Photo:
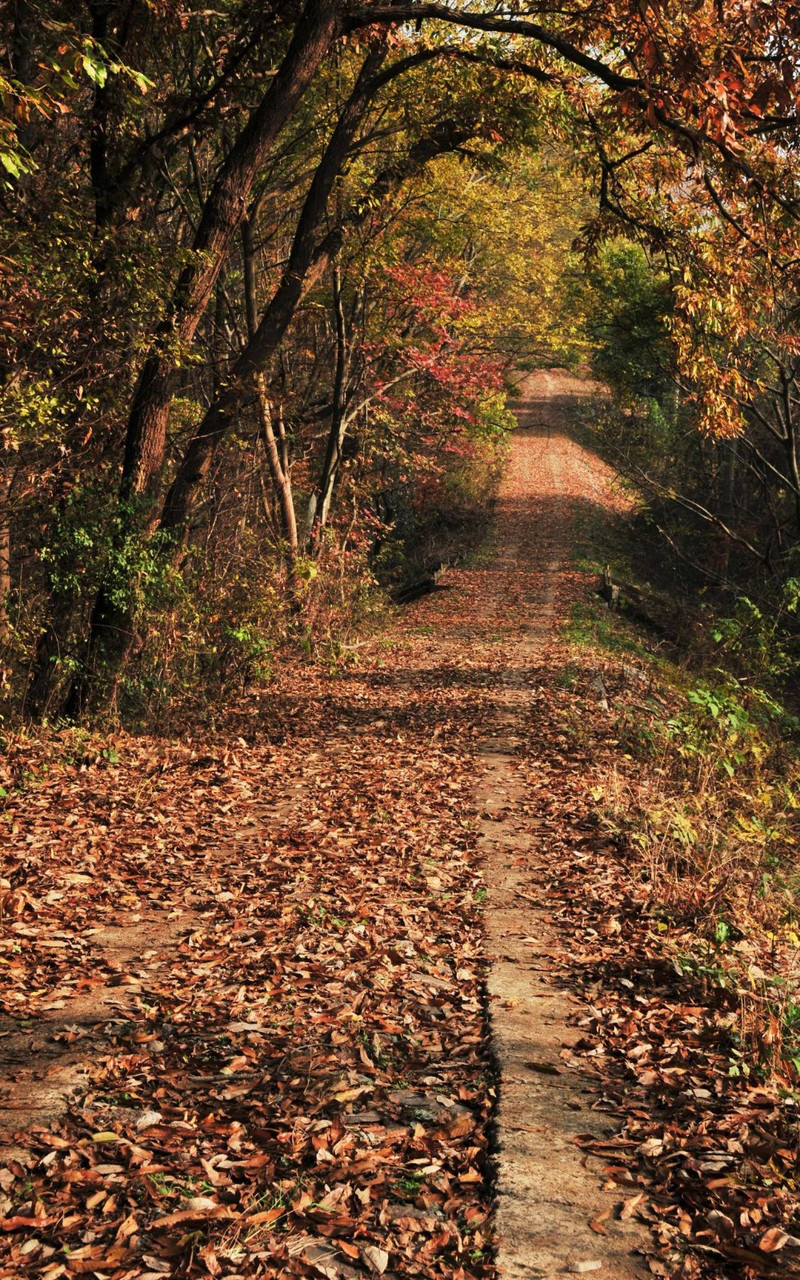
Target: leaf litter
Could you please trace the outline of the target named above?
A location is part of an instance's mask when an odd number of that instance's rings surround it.
[[[409,1276],[493,1280],[490,1133],[495,1085],[488,1040],[473,785],[475,745],[552,551],[568,547],[577,501],[568,473],[558,500],[532,514],[521,499],[509,518],[531,522],[539,563],[527,574],[506,574],[486,605],[486,560],[452,575],[452,591],[412,606],[387,635],[364,647],[359,668],[287,667],[273,686],[233,708],[223,730],[182,743],[120,733],[112,740],[62,733],[11,742],[3,762],[2,1008],[0,1039],[31,1033],[28,1060],[4,1062],[6,1110],[21,1077],[35,1078],[43,1060],[35,1036],[86,1049],[79,1092],[61,1115],[9,1137],[0,1178],[0,1277],[90,1275],[109,1280],[156,1280],[160,1277]],[[576,653],[556,636],[529,672],[530,716],[516,764],[528,787],[518,815],[531,823],[528,896],[563,934],[564,948],[546,962],[578,995],[575,1020],[583,1035],[562,1053],[597,1078],[600,1107],[619,1125],[609,1139],[579,1138],[618,1193],[617,1215],[646,1221],[654,1233],[651,1274],[699,1280],[800,1276],[796,1096],[779,1081],[749,1083],[728,1074],[726,1003],[676,969],[652,925],[646,879],[635,851],[610,838],[597,813],[598,788],[620,752],[608,717],[597,713],[592,658],[569,689],[559,677]],[[555,585],[562,615],[592,585],[577,571],[562,570]],[[623,697],[624,673],[609,662],[602,678],[611,697]],[[555,435],[556,464],[569,469],[569,441]],[[615,507],[600,467],[593,499]],[[120,993],[120,1006],[89,1007],[99,991]],[[592,1224],[600,1242],[608,1221],[601,1213]]]
[[[2,947],[5,1028],[46,1037],[77,1001],[118,990],[123,1008],[83,1008],[85,1079],[67,1114],[14,1138],[0,1183],[0,1276],[304,1276],[405,1275],[467,1277],[491,1276],[487,1158],[492,1089],[481,981],[480,874],[475,862],[462,691],[403,685],[398,706],[389,708],[383,675],[333,678],[310,667],[288,675],[277,697],[282,715],[250,705],[250,740],[182,745],[124,734],[76,756],[70,733],[19,744],[7,757],[5,817],[14,852],[6,863]],[[6,1103],[13,1102],[14,1077],[37,1074],[35,1039],[27,1063],[7,1063]],[[129,943],[124,967],[100,945],[105,929],[122,930]],[[151,935],[143,952],[136,935],[146,922]]]

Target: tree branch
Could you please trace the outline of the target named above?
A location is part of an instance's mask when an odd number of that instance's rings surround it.
[[[535,40],[556,52],[566,60],[595,76],[616,92],[645,87],[641,79],[622,75],[597,58],[585,53],[569,41],[537,23],[521,19],[508,18],[459,10],[440,3],[413,3],[405,5],[372,8],[354,12],[344,20],[344,31],[358,30],[366,26],[428,20],[436,20],[476,30],[522,36]]]

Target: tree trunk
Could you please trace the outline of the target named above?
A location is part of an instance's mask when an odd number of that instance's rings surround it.
[[[293,578],[298,552],[298,536],[295,510],[288,461],[285,451],[281,449],[282,430],[277,437],[273,425],[273,418],[263,375],[259,373],[256,377],[256,392],[260,433],[274,490],[277,496],[281,519],[281,530],[285,540],[289,575]]]
[[[798,457],[798,435],[796,426],[792,416],[787,423],[787,435],[786,448],[788,464],[794,492],[794,505],[795,527],[800,538],[800,461]]]
[[[336,366],[334,380],[332,417],[318,489],[312,537],[326,526],[343,447],[346,427],[346,392],[349,367],[349,352],[341,286],[341,275],[338,266],[333,271],[333,294],[336,335]]]
[[[371,97],[371,80],[386,54],[381,47],[368,55],[315,173],[300,215],[286,268],[275,292],[257,328],[235,362],[229,376],[229,386],[209,408],[187,448],[165,502],[160,526],[167,531],[183,530],[197,503],[217,446],[234,420],[244,394],[275,353],[304,295],[324,269],[340,241],[342,232],[338,230],[319,240],[327,209],[329,195],[339,175]]]
[[[56,702],[60,664],[64,649],[64,644],[72,628],[74,605],[73,598],[60,591],[51,595],[48,622],[39,635],[23,705],[23,711],[26,716],[37,720],[48,714]]]
[[[107,226],[111,219],[112,205],[108,177],[108,122],[110,85],[106,82],[95,85],[92,105],[89,153],[90,163],[90,178],[94,196],[95,224],[98,229]],[[105,48],[108,33],[108,23],[115,0],[89,0],[88,6],[92,25],[92,38]]]
[[[295,507],[291,484],[288,450],[282,416],[279,412],[279,431],[276,437],[273,425],[273,416],[262,371],[255,378],[256,399],[259,422],[259,432],[280,514],[281,534],[285,544],[290,579],[293,579],[298,552],[298,536]],[[252,223],[249,217],[242,225],[244,296],[248,336],[251,340],[257,329],[258,302],[255,263],[255,249]]]
[[[248,338],[252,338],[257,328],[258,304],[255,258],[256,254],[252,220],[250,216],[243,220],[241,229],[245,309]]]
[[[178,281],[167,320],[162,325],[141,370],[133,396],[126,434],[116,531],[110,552],[110,561],[94,603],[85,661],[66,699],[64,714],[73,718],[81,714],[91,690],[106,675],[113,690],[134,639],[135,580],[119,589],[119,553],[134,533],[148,521],[165,461],[167,427],[173,391],[174,376],[182,350],[191,342],[211,296],[227,253],[245,214],[249,193],[279,134],[309,86],[324,57],[339,34],[338,0],[308,0],[282,63],[258,107],[252,113],[221,168],[204,207],[189,261]]]

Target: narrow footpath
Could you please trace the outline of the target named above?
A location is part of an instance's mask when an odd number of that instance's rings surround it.
[[[367,644],[351,667],[293,666],[231,712],[222,728],[187,741],[117,734],[112,749],[62,735],[9,752],[4,815],[9,835],[0,926],[3,1020],[0,1030],[0,1278],[157,1280],[161,1277],[417,1277],[435,1280],[541,1280],[585,1272],[620,1280],[647,1275],[648,1238],[619,1189],[587,1147],[613,1140],[616,1116],[591,1063],[601,1050],[552,877],[590,858],[596,836],[585,813],[586,764],[560,734],[552,692],[560,621],[577,587],[570,563],[576,519],[621,508],[610,471],[563,430],[578,402],[594,390],[562,372],[531,374],[521,387],[519,419],[490,537],[482,551]]]
[[[568,937],[554,926],[547,875],[557,857],[568,867],[569,831],[561,828],[555,841],[552,816],[537,804],[528,776],[532,772],[557,792],[564,788],[563,738],[544,745],[531,736],[531,717],[546,673],[549,684],[562,655],[552,647],[575,587],[569,576],[578,519],[625,509],[611,470],[574,440],[567,428],[581,400],[594,394],[594,388],[558,370],[530,374],[521,385],[517,413],[519,423],[498,500],[491,538],[477,564],[450,575],[451,595],[436,607],[436,664],[443,674],[454,667],[485,675],[475,793],[485,880],[491,1035],[499,1073],[496,1143],[497,1193],[496,1241],[498,1270],[508,1280],[527,1280],[593,1272],[623,1280],[652,1274],[646,1264],[647,1234],[640,1223],[611,1214],[620,1192],[613,1182],[602,1188],[604,1160],[588,1158],[574,1139],[601,1141],[614,1132],[596,1080],[572,1049],[589,1045],[581,1024],[582,1001],[574,992],[575,968]],[[562,799],[569,809],[575,772],[566,761],[568,787]],[[422,604],[417,615],[431,617],[431,606]]]
[[[516,643],[495,694],[495,716],[480,749],[484,761],[477,787],[487,887],[486,920],[491,963],[489,986],[493,1043],[500,1073],[497,1131],[497,1263],[506,1280],[596,1272],[624,1280],[651,1274],[644,1263],[645,1232],[633,1221],[614,1221],[610,1211],[618,1197],[613,1186],[601,1191],[601,1163],[588,1161],[575,1141],[577,1134],[601,1140],[612,1131],[602,1110],[595,1110],[602,1091],[574,1055],[574,1046],[584,1038],[579,1026],[581,1005],[563,971],[569,941],[555,928],[544,880],[554,854],[551,825],[532,807],[519,762],[530,748],[527,740],[536,670],[547,658],[547,645],[559,623],[555,584],[569,566],[575,534],[576,505],[594,502],[612,509],[619,500],[613,488],[614,476],[562,430],[583,388],[561,373],[542,373],[525,380],[517,413],[520,424],[499,501],[493,539],[492,572],[487,575],[482,601],[487,613],[502,618],[510,603],[521,612]]]

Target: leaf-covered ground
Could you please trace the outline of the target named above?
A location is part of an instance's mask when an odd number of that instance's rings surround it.
[[[19,849],[7,894],[2,957],[7,1031],[25,1021],[35,1042],[38,1013],[63,1005],[61,1035],[81,1035],[100,1016],[81,1096],[65,1118],[25,1137],[3,1174],[5,1275],[289,1275],[377,1273],[429,1276],[487,1275],[487,1123],[492,1097],[481,992],[479,881],[468,814],[471,796],[459,699],[423,686],[405,689],[402,708],[387,703],[379,670],[373,675],[327,681],[306,670],[280,691],[283,716],[301,725],[270,744],[271,697],[251,712],[250,739],[222,748],[118,739],[115,761],[59,759],[55,742],[42,747],[48,768],[9,791],[6,815]],[[102,949],[103,925],[136,930],[137,918],[184,922],[179,935],[113,967]],[[88,1010],[82,1027],[70,1023],[71,999],[93,988],[117,988],[124,1008]],[[36,1047],[16,1075],[37,1074]],[[20,754],[31,772],[31,748]]]
[[[754,1061],[749,1081],[742,1073],[738,993],[716,985],[713,973],[681,964],[680,958],[700,951],[691,923],[675,921],[664,931],[658,890],[638,849],[610,832],[595,803],[614,770],[633,774],[637,765],[620,751],[615,711],[645,699],[658,711],[657,692],[645,693],[627,663],[607,661],[602,674],[612,713],[598,709],[594,665],[558,640],[543,656],[536,682],[524,768],[533,805],[552,832],[548,865],[531,880],[530,893],[552,916],[569,944],[561,978],[583,997],[581,1057],[602,1088],[602,1105],[622,1123],[618,1137],[599,1144],[586,1134],[583,1150],[604,1159],[606,1178],[619,1189],[618,1212],[640,1218],[651,1226],[658,1251],[648,1262],[653,1275],[691,1280],[743,1280],[800,1276],[800,1203],[796,1181],[800,1143],[798,1095],[781,1076],[766,1080]]]
[[[476,750],[493,715],[494,695],[548,580],[548,565],[569,553],[575,514],[621,506],[601,465],[574,466],[576,447],[563,435],[540,432],[529,469],[542,465],[535,506],[524,483],[506,485],[501,518],[524,527],[533,558],[525,573],[504,565],[502,541],[447,579],[447,589],[412,606],[361,651],[358,665],[335,672],[297,665],[233,711],[224,729],[184,743],[121,734],[101,741],[72,732],[11,742],[3,763],[5,844],[0,931],[3,1167],[0,1171],[0,1277],[93,1275],[108,1280],[217,1276],[493,1278],[490,1136],[495,1087],[488,1035],[474,789]],[[642,1216],[656,1231],[652,1273],[707,1279],[798,1275],[795,1259],[797,1123],[793,1098],[771,1086],[736,1083],[725,1070],[725,1010],[670,964],[652,918],[646,868],[609,836],[597,811],[597,788],[622,758],[612,716],[598,710],[594,668],[555,633],[525,676],[531,694],[529,722],[517,764],[527,788],[523,809],[539,832],[549,829],[547,868],[532,864],[528,894],[563,930],[571,960],[562,973],[583,997],[579,1050],[623,1129],[601,1152],[623,1216]],[[613,706],[645,697],[621,664],[607,663],[602,675]],[[566,567],[556,580],[561,617],[595,585]]]

